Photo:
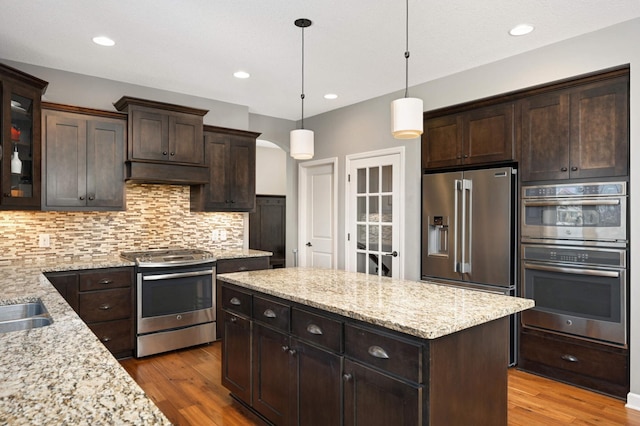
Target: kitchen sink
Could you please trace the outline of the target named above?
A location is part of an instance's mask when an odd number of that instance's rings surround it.
[[[53,321],[43,303],[39,300],[34,302],[4,305],[0,306],[0,333],[4,333],[13,331],[26,330],[50,325]]]

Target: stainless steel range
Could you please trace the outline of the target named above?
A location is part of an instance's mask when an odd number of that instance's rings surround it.
[[[215,323],[216,319],[215,308],[215,290],[216,260],[212,253],[203,250],[178,248],[127,252],[122,252],[121,256],[136,263],[137,331],[136,356],[140,357],[209,342],[216,340]]]

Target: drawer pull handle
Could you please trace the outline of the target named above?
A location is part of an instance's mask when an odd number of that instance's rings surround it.
[[[318,326],[315,324],[310,324],[307,326],[307,330],[310,334],[319,335],[323,335],[322,329]]]
[[[232,297],[230,300],[230,304],[238,306],[241,305],[241,301],[236,297]]]
[[[578,362],[578,358],[572,355],[566,354],[561,357],[561,358],[566,361],[576,363],[574,362]]]
[[[107,336],[105,336],[101,338],[101,341],[104,343],[106,343],[112,340],[113,339]]]
[[[270,318],[276,318],[277,316],[275,312],[271,309],[266,309],[263,314],[265,317]]]
[[[387,359],[390,357],[389,356],[386,351],[382,348],[374,345],[369,347],[368,352],[371,356],[382,359]]]
[[[98,309],[103,310],[107,310],[111,309],[111,306],[108,304],[102,304],[104,305],[100,305]]]
[[[103,279],[98,282],[100,284],[107,285],[113,283],[113,280],[105,279]]]

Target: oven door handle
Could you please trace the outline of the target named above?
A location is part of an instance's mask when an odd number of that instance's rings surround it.
[[[620,199],[594,199],[592,200],[523,200],[523,205],[526,206],[538,207],[551,206],[562,206],[566,205],[571,206],[588,206],[611,205],[620,205]]]
[[[535,264],[524,262],[524,269],[528,269],[544,271],[551,272],[557,272],[581,275],[597,276],[601,277],[616,278],[620,277],[620,272],[616,271],[600,270],[590,269],[572,268]]]
[[[211,275],[213,271],[209,270],[202,271],[196,271],[180,273],[180,272],[164,274],[154,275],[143,275],[143,280],[147,281],[164,280],[169,279],[184,278],[200,276]]]

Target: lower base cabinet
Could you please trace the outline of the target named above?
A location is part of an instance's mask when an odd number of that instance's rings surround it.
[[[606,345],[562,335],[527,328],[522,330],[520,336],[520,353],[518,368],[530,372],[606,394],[622,399],[626,398],[629,391],[629,358],[627,349]]]
[[[116,358],[129,357],[133,355],[134,345],[134,274],[132,266],[120,268],[110,268],[76,271],[54,272],[45,274],[49,280],[98,338]]]
[[[282,426],[297,425],[364,425],[368,426],[478,424],[507,425],[507,402],[508,316],[433,340],[420,339],[278,298],[220,281],[223,313],[222,368],[222,382],[235,398],[270,424]]]

